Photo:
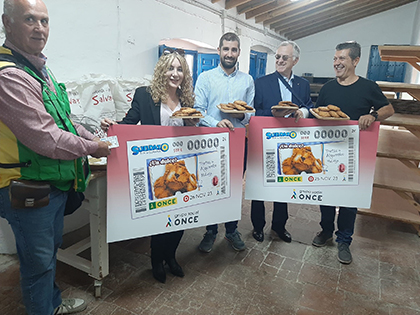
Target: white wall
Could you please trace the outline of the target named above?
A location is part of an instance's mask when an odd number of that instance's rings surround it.
[[[88,73],[103,74],[113,78],[141,79],[152,74],[157,58],[157,47],[159,40],[170,38],[186,38],[204,42],[216,47],[223,32],[232,31],[240,33],[241,43],[240,69],[247,73],[249,68],[249,51],[252,47],[261,46],[272,52],[276,50],[282,38],[268,29],[266,36],[262,24],[254,24],[253,19],[246,21],[244,15],[237,16],[236,9],[226,10],[226,18],[222,19],[224,0],[214,4],[207,0],[44,0],[49,10],[51,22],[51,28],[49,41],[44,52],[49,58],[48,63],[60,80],[65,81],[76,80]],[[362,58],[357,70],[358,75],[366,76],[370,44],[418,44],[420,40],[419,30],[420,26],[419,1],[310,36],[296,41],[302,49],[301,59],[295,68],[295,73],[299,75],[305,72],[312,73],[316,76],[334,76],[332,61],[335,44],[348,40],[357,40],[362,46]],[[267,73],[275,71],[273,54],[268,54]]]
[[[332,60],[335,50],[335,46],[339,43],[350,40],[355,40],[361,44],[362,48],[362,57],[356,71],[357,74],[366,77],[369,54],[371,45],[397,44],[408,44],[412,43],[413,24],[415,15],[418,5],[418,1],[362,19],[301,39],[296,41],[302,50],[300,61],[295,67],[295,73],[299,75],[305,72],[313,73],[316,77],[335,77],[332,65]],[[420,24],[417,22],[417,30]]]
[[[186,38],[203,42],[216,47],[223,31],[239,31],[241,40],[240,69],[247,73],[249,69],[249,51],[252,46],[260,45],[274,51],[283,38],[271,31],[265,36],[262,24],[255,25],[253,20],[246,21],[244,15],[238,16],[235,9],[227,10],[225,19],[221,18],[224,5],[224,1],[213,4],[207,0],[70,0],[44,0],[48,8],[50,17],[50,37],[44,52],[48,57],[48,64],[60,81],[76,80],[86,74],[103,74],[113,78],[142,78],[153,73],[158,53],[157,47],[160,40],[170,38]]]

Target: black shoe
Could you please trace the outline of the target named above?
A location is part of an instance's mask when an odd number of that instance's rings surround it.
[[[170,269],[170,272],[174,275],[180,277],[184,277],[185,274],[184,273],[181,267],[177,262],[175,259],[176,258],[172,258],[166,261]]]
[[[349,244],[345,243],[338,243],[338,259],[341,263],[346,264],[350,264],[352,261],[352,256],[349,248]]]
[[[264,240],[264,232],[262,231],[258,231],[254,230],[252,233],[252,235],[256,241],[261,242],[265,241]]]
[[[292,240],[291,235],[286,229],[282,230],[281,230],[271,229],[276,232],[276,233],[279,237],[281,239],[285,242],[290,243]]]
[[[152,264],[152,269],[153,277],[157,280],[162,283],[165,283],[166,281],[166,271],[165,273],[163,262],[160,263]]]
[[[319,231],[313,240],[312,245],[316,246],[317,247],[322,247],[326,245],[328,241],[332,240],[332,234],[327,233],[323,231],[320,232]]]

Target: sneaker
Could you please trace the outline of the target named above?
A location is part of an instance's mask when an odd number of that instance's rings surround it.
[[[321,247],[325,246],[328,241],[332,240],[332,234],[328,234],[323,231],[319,232],[318,232],[316,236],[313,240],[312,245],[319,247]]]
[[[224,238],[230,242],[232,247],[237,251],[242,251],[245,249],[245,245],[241,238],[241,233],[240,233],[236,230],[232,233],[226,233]]]
[[[212,249],[212,247],[216,238],[216,234],[212,234],[214,233],[211,231],[207,231],[204,235],[203,239],[198,247],[200,251],[207,253],[209,253]]]
[[[55,309],[54,315],[63,314],[70,314],[79,312],[84,311],[87,307],[87,303],[82,299],[76,298],[74,299],[62,299],[62,302],[60,306]]]
[[[345,243],[338,243],[338,259],[341,263],[346,264],[350,264],[352,261],[352,256],[349,248],[349,244]]]

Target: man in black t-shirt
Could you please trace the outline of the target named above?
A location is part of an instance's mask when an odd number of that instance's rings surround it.
[[[335,55],[333,59],[333,66],[336,73],[336,79],[325,84],[320,91],[316,106],[336,105],[353,120],[358,120],[360,130],[366,130],[375,120],[380,121],[386,119],[394,113],[393,107],[388,101],[376,83],[358,76],[355,73],[355,69],[360,60],[361,52],[361,46],[356,42],[347,42],[337,45]],[[348,264],[352,262],[352,257],[349,247],[351,243],[353,234],[357,208],[344,207],[340,207],[337,223],[338,229],[336,232],[338,247],[338,259],[341,263]],[[321,212],[321,223],[322,231],[317,234],[312,243],[316,247],[326,246],[327,241],[331,240],[334,232],[335,206],[320,206]]]

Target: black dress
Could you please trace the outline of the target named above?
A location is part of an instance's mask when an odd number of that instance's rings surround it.
[[[161,125],[161,121],[160,112],[161,108],[160,103],[154,103],[152,98],[146,87],[137,88],[132,102],[131,107],[126,116],[119,124],[137,124],[140,120],[142,125]],[[152,266],[169,260],[175,257],[176,250],[179,244],[184,232],[183,230],[156,235],[151,236],[151,258]]]

